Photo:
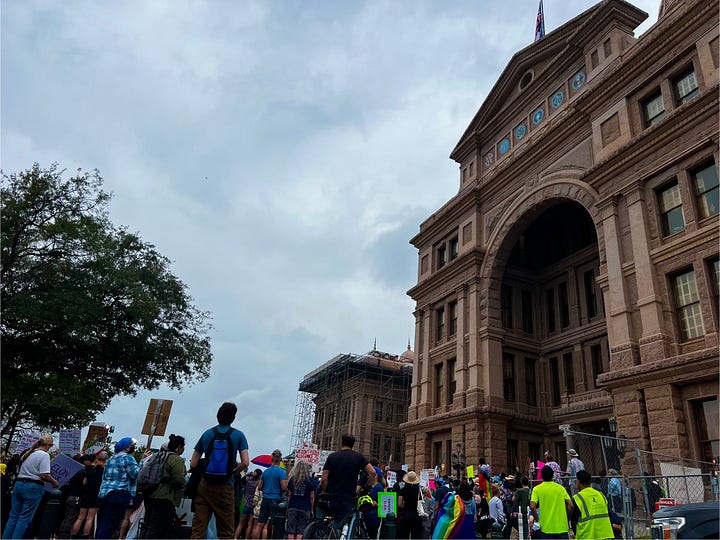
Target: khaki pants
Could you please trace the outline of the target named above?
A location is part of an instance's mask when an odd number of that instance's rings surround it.
[[[228,483],[218,484],[209,483],[202,479],[198,487],[198,491],[194,501],[194,513],[191,536],[194,539],[205,539],[207,527],[211,516],[215,514],[218,539],[234,539],[234,492],[233,485]]]

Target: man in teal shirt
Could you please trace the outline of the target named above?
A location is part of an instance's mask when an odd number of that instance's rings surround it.
[[[264,527],[266,527],[268,520],[274,514],[282,499],[282,495],[287,489],[286,471],[279,466],[282,459],[282,452],[277,449],[272,452],[272,465],[263,472],[257,490],[262,491],[263,497],[257,522],[254,527],[253,532],[253,538],[264,538],[261,534]]]

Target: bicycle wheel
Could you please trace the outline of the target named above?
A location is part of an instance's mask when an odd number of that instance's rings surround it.
[[[309,540],[314,540],[319,539],[326,540],[333,537],[331,527],[328,523],[317,521],[309,523],[303,532],[303,538],[307,538]]]
[[[347,539],[350,540],[363,540],[368,539],[368,535],[365,526],[364,521],[361,515],[355,514],[350,523]]]

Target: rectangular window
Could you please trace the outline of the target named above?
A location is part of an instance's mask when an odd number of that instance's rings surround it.
[[[527,404],[531,406],[537,406],[536,376],[536,360],[533,358],[525,358],[525,375],[526,397]]]
[[[515,400],[515,376],[514,355],[510,354],[505,354],[503,357],[503,382],[504,400],[514,402]]]
[[[695,73],[693,67],[674,80],[674,84],[677,100],[679,104],[689,101],[696,97],[699,93],[698,85]]]
[[[530,461],[535,462],[541,459],[540,449],[541,451],[541,445],[538,443],[528,442],[528,453]]]
[[[343,404],[342,412],[341,423],[346,424],[349,422],[350,418],[351,405],[351,401],[350,400],[346,400]]]
[[[454,401],[454,397],[456,390],[457,386],[456,375],[456,359],[452,359],[448,361],[448,403],[448,404],[452,404]]]
[[[547,321],[547,327],[548,333],[554,332],[556,328],[555,311],[555,307],[554,290],[550,289],[546,291],[546,299]]]
[[[439,407],[445,404],[444,381],[444,364],[437,364],[435,367],[435,406]]]
[[[379,457],[380,455],[380,434],[374,433],[373,432],[372,439],[372,448],[371,453],[372,457]]]
[[[375,407],[374,418],[375,422],[381,422],[383,418],[384,412],[384,401],[376,398],[375,403]]]
[[[665,112],[662,94],[659,89],[655,94],[645,100],[641,104],[645,126],[647,127],[656,123],[663,119]]]
[[[720,308],[720,259],[716,259],[710,262],[711,278],[713,285],[713,289],[715,300],[715,304],[716,314]]]
[[[437,250],[437,267],[440,268],[444,267],[447,262],[446,246],[443,244],[444,245],[439,246]]]
[[[594,270],[585,271],[583,276],[587,315],[588,321],[598,315],[597,304],[596,286]]]
[[[679,187],[677,180],[660,189],[658,193],[660,212],[660,217],[663,234],[663,236],[667,236],[683,230],[684,228],[684,219]]]
[[[573,353],[566,353],[563,355],[563,359],[565,371],[566,385],[567,393],[570,395],[575,393],[575,383],[574,372]]]
[[[458,237],[454,237],[449,241],[450,255],[450,260],[454,260],[458,257],[459,253],[459,242]]]
[[[603,42],[604,55],[606,59],[610,56],[612,52],[611,41],[612,40],[608,39]]]
[[[714,397],[707,400],[693,402],[693,410],[697,425],[698,436],[701,453],[701,460],[708,463],[717,462],[720,452],[720,422],[718,402],[718,398]]]
[[[449,314],[449,335],[452,336],[456,335],[457,331],[458,307],[456,302],[452,302],[448,304]]]
[[[597,377],[604,372],[601,347],[600,345],[591,345],[591,362],[592,366],[593,386],[597,389]]]
[[[394,442],[395,446],[393,457],[393,461],[404,463],[404,458],[402,446],[402,439],[396,438]]]
[[[532,334],[534,329],[532,298],[532,292],[524,290],[521,295],[522,301],[522,311],[523,327],[523,331],[527,333]]]
[[[501,285],[501,313],[502,325],[504,328],[513,329],[512,299],[512,287],[505,285]]]
[[[714,162],[691,173],[693,179],[698,205],[699,213],[701,219],[712,216],[718,213],[719,205],[718,173]]]
[[[569,307],[568,298],[567,283],[564,282],[558,285],[558,293],[560,308],[561,325],[564,329],[569,326]]]
[[[387,463],[389,461],[390,455],[392,452],[392,437],[389,435],[384,435],[383,439],[383,443],[382,456],[381,460]]]
[[[390,402],[386,404],[386,408],[384,421],[391,424],[394,423],[394,403]]]
[[[518,441],[514,439],[507,439],[507,460],[508,470],[513,471],[519,466],[518,453]]]
[[[558,361],[557,357],[554,357],[549,360],[550,365],[552,400],[552,406],[559,406],[561,401],[560,396],[560,387],[559,374]]]
[[[445,311],[444,307],[436,310],[436,341],[440,341],[444,339],[445,325]]]
[[[704,335],[704,327],[695,277],[694,269],[674,277],[674,286],[676,306],[676,311],[680,326],[682,338],[684,340],[692,339]]]

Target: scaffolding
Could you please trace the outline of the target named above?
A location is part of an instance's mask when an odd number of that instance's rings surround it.
[[[408,351],[400,356],[394,355],[374,349],[366,354],[340,354],[309,373],[300,381],[296,405],[292,444],[295,449],[303,442],[312,441],[325,451],[339,447],[341,435],[349,431],[356,436],[355,450],[386,462],[393,461],[401,463],[404,458],[404,443],[399,425],[407,420],[412,376],[412,352]]]

